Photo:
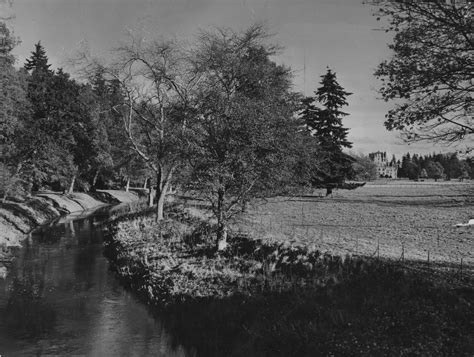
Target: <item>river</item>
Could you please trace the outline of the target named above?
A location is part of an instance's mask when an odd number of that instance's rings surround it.
[[[32,233],[23,246],[15,251],[15,259],[5,279],[0,279],[0,356],[80,355],[95,356],[189,356],[194,354],[173,342],[157,316],[152,315],[147,307],[137,300],[135,296],[123,288],[109,269],[109,263],[102,253],[103,232],[100,223],[110,214],[106,208],[87,216],[66,217],[53,224],[41,227]]]

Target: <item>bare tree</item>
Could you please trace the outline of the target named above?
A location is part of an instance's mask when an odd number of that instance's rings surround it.
[[[155,175],[156,181],[157,220],[163,219],[163,207],[166,195],[175,172],[182,161],[182,150],[180,150],[180,138],[186,118],[186,109],[191,90],[198,77],[188,70],[188,62],[184,53],[176,41],[160,40],[148,40],[130,33],[126,41],[113,52],[115,60],[104,67],[104,73],[113,80],[119,83],[125,100],[123,106],[112,108],[121,114],[122,125],[129,143],[133,149]]]

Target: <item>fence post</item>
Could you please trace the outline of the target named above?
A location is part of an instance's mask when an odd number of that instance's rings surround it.
[[[304,223],[304,203],[302,200],[301,211],[301,225],[305,224]]]
[[[378,236],[377,241],[377,259],[381,258],[380,257],[380,251],[379,247],[380,249],[380,245],[379,242],[380,244],[380,239]]]

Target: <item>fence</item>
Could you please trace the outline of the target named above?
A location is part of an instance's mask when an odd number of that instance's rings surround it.
[[[336,217],[330,222],[315,221],[316,212],[303,202],[294,199],[288,212],[274,211],[266,205],[257,206],[247,215],[236,223],[234,230],[247,233],[258,239],[267,239],[279,241],[287,241],[295,244],[314,245],[317,249],[341,255],[349,254],[396,260],[408,268],[445,270],[464,276],[470,275],[474,277],[474,257],[472,249],[474,234],[474,227],[457,228],[453,226],[414,224],[403,225],[390,223],[390,218],[386,219],[389,224],[378,224],[370,221],[370,217],[363,212],[356,213],[352,212],[353,216],[345,222],[343,215]]]

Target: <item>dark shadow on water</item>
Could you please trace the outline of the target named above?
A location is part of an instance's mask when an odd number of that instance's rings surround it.
[[[56,314],[53,307],[42,298],[43,281],[36,281],[31,277],[15,278],[10,288],[10,296],[2,314],[5,319],[5,325],[13,334],[16,338],[37,338],[54,330],[56,321]]]

